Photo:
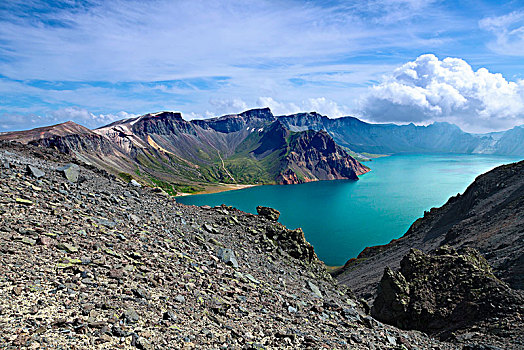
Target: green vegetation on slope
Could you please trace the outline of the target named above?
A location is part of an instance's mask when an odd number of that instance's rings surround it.
[[[118,176],[123,179],[126,183],[131,181],[132,179],[132,175],[129,174],[124,172],[120,172],[119,171]]]

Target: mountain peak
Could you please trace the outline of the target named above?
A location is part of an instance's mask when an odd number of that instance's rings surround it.
[[[56,136],[65,136],[73,134],[92,134],[93,132],[89,129],[72,121],[68,121],[63,123],[27,130],[2,133],[0,136],[0,140],[13,140],[17,141],[21,143],[27,143],[34,140]]]
[[[151,113],[144,115],[142,119],[164,118],[165,119],[183,119],[181,114],[180,112],[166,111],[160,111],[162,112]]]
[[[264,107],[266,108],[259,108],[248,110],[239,114],[239,116],[246,117],[250,117],[255,118],[272,120],[275,119],[275,118],[271,111],[269,107]]]

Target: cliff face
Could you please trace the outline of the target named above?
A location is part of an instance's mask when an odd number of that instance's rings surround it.
[[[279,183],[286,184],[293,184],[321,180],[348,179],[357,180],[359,175],[366,173],[371,170],[354,159],[348,153],[335,143],[333,139],[324,131],[306,131],[298,134],[291,138],[288,150],[288,154],[285,158],[285,168],[278,178]]]
[[[82,153],[87,153],[105,156],[113,154],[115,151],[114,145],[107,139],[97,134],[91,133],[89,134],[73,134],[61,136],[54,136],[31,141],[28,143],[36,145],[47,147],[55,149],[63,153],[69,154]]]
[[[251,128],[263,126],[268,123],[272,122],[277,119],[271,112],[270,108],[263,108],[261,109],[257,109],[246,111],[242,113],[234,115],[227,115],[223,117],[191,121],[195,124],[203,128],[209,128],[219,132],[226,133],[236,132],[246,127],[251,127]]]
[[[514,289],[523,290],[524,286],[524,226],[524,161],[501,166],[478,177],[463,194],[450,198],[445,205],[425,213],[424,217],[415,221],[403,237],[384,246],[367,248],[357,258],[348,262],[341,273],[337,278],[340,282],[352,287],[360,295],[371,299],[376,291],[376,287],[381,277],[382,271],[386,265],[394,269],[399,268],[401,259],[413,248],[426,252],[444,245],[448,245],[457,249],[467,247],[477,249],[493,268],[495,275]]]

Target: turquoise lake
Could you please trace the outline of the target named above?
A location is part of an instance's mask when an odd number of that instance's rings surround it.
[[[335,266],[342,265],[349,259],[356,256],[367,246],[387,243],[392,239],[401,237],[413,222],[424,214],[425,210],[443,205],[449,197],[463,192],[475,177],[499,165],[517,161],[521,158],[479,155],[435,155],[396,155],[377,159],[364,163],[373,170],[360,177],[359,181],[342,180],[313,182],[304,184],[279,186],[275,185],[260,186],[239,190],[212,194],[177,197],[177,202],[193,205],[230,205],[244,211],[256,214],[256,206],[260,205],[275,208],[281,212],[280,222],[292,229],[300,227],[304,230],[306,238],[314,247],[317,254],[327,265]]]

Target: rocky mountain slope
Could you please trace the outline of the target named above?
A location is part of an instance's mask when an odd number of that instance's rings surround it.
[[[210,184],[222,182],[247,184],[266,183],[297,183],[320,180],[341,179],[358,179],[358,175],[370,170],[354,159],[344,150],[335,144],[327,133],[291,132],[282,125],[269,109],[265,108],[247,111],[240,114],[202,120],[185,121],[179,113],[163,112],[144,115],[137,118],[122,120],[92,131],[71,122],[41,129],[1,134],[0,140],[13,140],[50,147],[75,156],[83,161],[92,163],[126,179],[133,177],[149,183],[163,186],[170,194],[179,191],[192,192]]]
[[[394,271],[387,267],[378,287],[378,292],[370,314],[382,321],[406,329],[416,329],[438,337],[444,340],[453,340],[467,338],[471,339],[476,338],[485,340],[489,338],[508,339],[517,347],[524,347],[524,322],[522,318],[524,310],[524,295],[518,291],[513,289],[493,275],[491,268],[485,259],[475,249],[465,248],[458,251],[445,245],[427,254],[413,248],[402,260],[400,271]]]
[[[450,198],[444,206],[425,212],[424,217],[415,221],[403,237],[386,245],[367,248],[355,259],[348,261],[342,272],[338,277],[339,281],[352,287],[359,295],[371,297],[382,274],[383,267],[388,266],[397,270],[402,259],[412,247],[427,252],[447,244],[457,249],[464,247],[477,249],[493,268],[495,275],[515,289],[524,289],[524,176],[524,161],[501,166],[477,177],[464,193]]]
[[[0,146],[0,294],[0,347],[8,349],[28,348],[77,349],[230,349],[319,348],[342,349],[441,349],[478,348],[482,346],[466,339],[459,344],[442,343],[416,331],[403,331],[374,320],[362,310],[350,291],[332,280],[299,229],[290,231],[274,220],[278,217],[271,209],[259,208],[259,217],[228,207],[197,207],[178,204],[160,190],[126,183],[105,172],[50,149],[4,142]]]
[[[280,121],[288,128],[293,131],[316,130],[326,130],[338,144],[349,148],[353,151],[361,153],[382,154],[407,153],[464,153],[510,155],[524,156],[524,126],[519,126],[502,133],[479,135],[466,133],[455,125],[447,123],[436,123],[426,126],[383,124],[375,124],[367,123],[353,117],[345,117],[334,119],[312,112],[279,117]]]
[[[336,179],[350,179],[357,180],[359,175],[366,173],[370,170],[350,156],[346,151],[336,144],[332,138],[324,131],[314,131],[310,131],[302,132],[291,136],[285,159],[285,170],[280,173],[279,178],[279,183],[289,184],[313,181],[318,178],[331,180]]]
[[[386,245],[366,248],[356,259],[351,259],[337,274],[337,280],[353,289],[355,293],[372,303],[372,315],[382,321],[407,329],[417,329],[439,337],[444,340],[471,339],[497,339],[502,342],[510,338],[516,348],[524,347],[524,324],[523,319],[524,303],[524,161],[502,166],[478,177],[463,194],[450,198],[444,206],[432,209],[414,223],[403,237]]]
[[[414,223],[403,237],[386,245],[367,248],[355,259],[351,259],[338,273],[337,280],[353,289],[356,294],[374,303],[374,315],[380,319],[405,328],[413,328],[436,334],[446,339],[456,336],[455,331],[461,330],[467,334],[472,330],[481,333],[480,337],[495,336],[506,336],[524,346],[524,336],[522,320],[524,288],[524,161],[501,166],[478,177],[463,194],[450,198],[444,206],[432,209]],[[459,253],[464,249],[474,249],[480,253]],[[477,315],[472,319],[462,319],[466,314]],[[421,252],[414,254],[413,247]]]

